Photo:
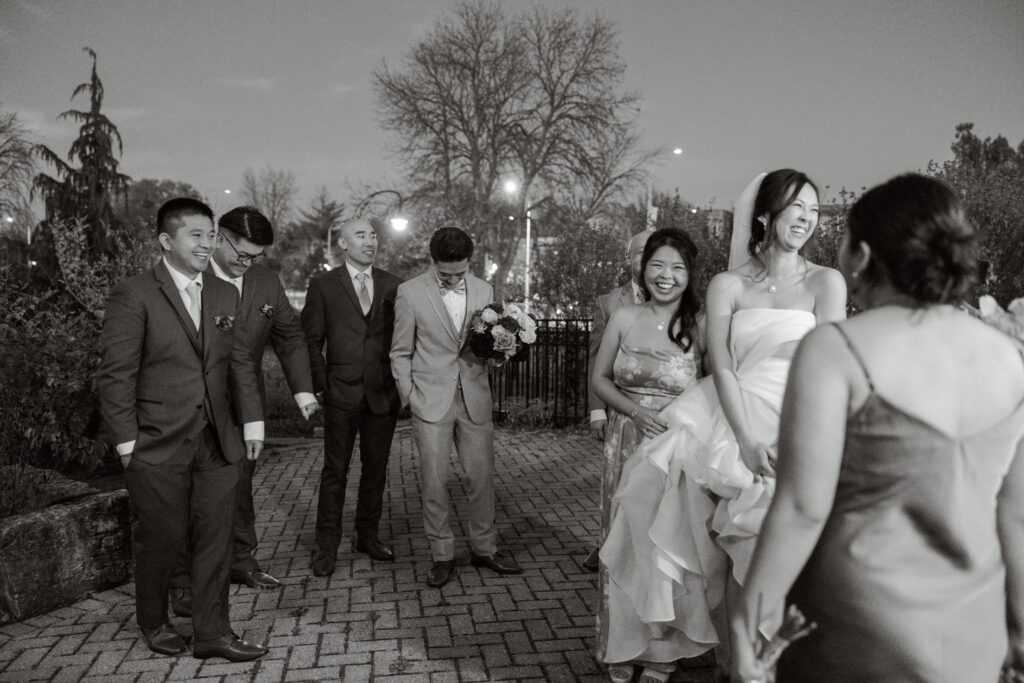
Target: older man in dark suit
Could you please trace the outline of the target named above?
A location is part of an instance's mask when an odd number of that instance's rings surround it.
[[[314,387],[325,406],[325,452],[318,499],[315,546],[310,566],[315,577],[333,574],[342,534],[342,514],[348,471],[357,433],[360,445],[361,472],[356,510],[354,549],[380,561],[394,561],[394,552],[378,537],[390,448],[400,406],[388,358],[394,327],[395,295],[401,280],[397,276],[372,266],[377,250],[376,232],[367,220],[356,218],[341,226],[338,243],[345,253],[345,265],[312,278],[301,317],[307,340]]]
[[[167,620],[168,590],[174,568],[183,551],[189,554],[195,594],[193,655],[199,658],[217,656],[238,662],[265,655],[266,647],[239,639],[231,630],[228,601],[233,517],[236,502],[240,460],[257,458],[262,450],[263,425],[256,380],[242,335],[236,335],[237,293],[229,284],[204,275],[215,238],[211,209],[197,200],[182,198],[167,201],[157,213],[157,231],[164,258],[151,270],[121,283],[110,291],[100,340],[101,362],[96,376],[102,414],[124,466],[130,501],[139,519],[136,534],[136,616],[146,644],[155,652],[171,655],[183,652],[187,643]]]

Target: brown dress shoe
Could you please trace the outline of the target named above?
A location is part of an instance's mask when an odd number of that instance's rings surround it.
[[[141,628],[143,639],[149,648],[156,653],[169,656],[180,654],[186,651],[187,647],[186,639],[180,636],[171,624],[165,623],[160,626],[151,629]]]
[[[232,634],[206,643],[197,643],[193,645],[193,657],[200,659],[204,659],[212,657],[220,657],[233,662],[240,662],[252,660],[264,656],[269,651],[265,646],[240,639],[236,635]]]
[[[274,589],[278,588],[282,585],[280,581],[267,573],[257,569],[257,570],[240,571],[232,570],[231,577],[231,582],[233,583],[245,585],[251,588],[260,589]]]
[[[427,581],[427,585],[431,587],[439,588],[445,585],[451,578],[455,570],[455,564],[454,560],[447,560],[445,561],[438,561],[433,563],[429,571]]]
[[[191,588],[172,588],[170,591],[170,605],[174,614],[183,618],[191,618],[193,613],[192,606],[193,600],[193,596]]]
[[[581,566],[585,571],[592,572],[598,572],[600,565],[599,550],[601,548],[597,547],[590,552],[581,564]]]
[[[322,577],[331,575],[334,572],[336,563],[336,553],[332,552],[327,552],[318,549],[314,551],[310,566],[314,576]]]
[[[500,574],[519,574],[523,571],[509,552],[504,550],[500,550],[491,556],[479,555],[472,553],[470,558],[472,566],[484,567],[488,568]]]
[[[358,552],[364,553],[370,556],[373,560],[392,562],[395,558],[394,554],[391,548],[385,545],[377,538],[358,538],[353,544],[353,549]]]

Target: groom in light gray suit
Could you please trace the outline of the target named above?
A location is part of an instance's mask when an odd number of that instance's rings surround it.
[[[493,301],[492,285],[468,273],[474,246],[471,237],[458,227],[443,227],[435,232],[429,245],[433,268],[399,285],[395,305],[395,320],[391,354],[391,367],[402,402],[410,407],[422,494],[424,527],[430,546],[432,563],[427,582],[430,587],[442,587],[451,577],[454,570],[454,538],[450,525],[450,500],[446,489],[453,441],[468,479],[469,537],[472,564],[503,574],[517,574],[522,571],[508,551],[497,550],[497,533],[494,525],[495,509],[492,404],[486,364],[472,354],[467,341],[471,314]]]

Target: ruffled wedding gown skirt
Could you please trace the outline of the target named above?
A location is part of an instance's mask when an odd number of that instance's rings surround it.
[[[614,497],[610,531],[599,555],[609,575],[609,617],[607,647],[600,655],[604,662],[640,660],[667,662],[701,654],[719,643],[722,637],[712,622],[712,612],[722,604],[730,560],[736,581],[743,582],[763,518],[774,493],[775,479],[755,477],[742,461],[733,432],[722,412],[712,378],[708,376],[660,411],[671,426],[664,434],[644,442],[624,466],[619,487]],[[816,324],[812,312],[775,309],[746,309],[733,314],[730,344],[748,426],[754,439],[771,444],[777,443],[780,410],[792,354],[800,338]]]

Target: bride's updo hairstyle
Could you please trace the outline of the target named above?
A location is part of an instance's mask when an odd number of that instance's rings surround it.
[[[805,185],[810,185],[816,194],[820,194],[817,186],[805,173],[792,169],[780,169],[768,173],[761,181],[753,206],[748,247],[748,252],[761,266],[766,266],[760,255],[777,237],[771,227],[782,212],[793,203]],[[758,217],[767,216],[766,224],[761,222]]]
[[[977,279],[978,265],[974,230],[967,220],[959,198],[951,188],[936,179],[917,174],[904,174],[869,190],[852,206],[848,218],[848,243],[851,250],[866,241],[871,250],[871,259],[861,276],[868,285],[885,278],[896,289],[922,304],[957,302],[969,295]]]

